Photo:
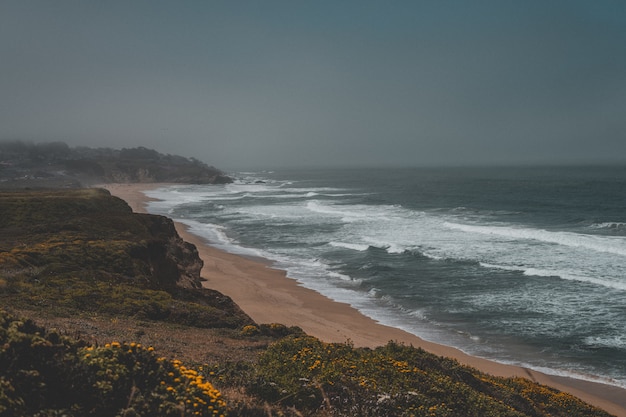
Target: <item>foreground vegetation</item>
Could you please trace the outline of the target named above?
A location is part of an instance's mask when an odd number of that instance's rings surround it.
[[[101,346],[94,346],[49,332],[28,320],[20,320],[0,310],[0,416],[180,416],[271,415],[272,410],[280,415],[365,416],[605,416],[609,415],[569,395],[524,379],[495,378],[460,365],[456,361],[437,357],[422,350],[392,343],[374,350],[354,348],[348,344],[326,344],[310,336],[287,337],[273,344],[260,354],[257,361],[188,367],[180,361],[158,356],[153,348],[134,343],[111,342]],[[246,402],[237,397],[228,402],[220,391],[220,386],[227,390],[238,387],[248,394]]]
[[[83,342],[70,340],[36,326],[32,321],[22,321],[0,311],[0,416],[7,416],[225,416],[226,405],[219,391],[212,386],[199,371],[183,366],[180,361],[157,357],[153,348],[134,343],[123,343],[114,342],[100,347],[88,346]]]
[[[603,416],[607,414],[588,405],[572,396],[522,378],[496,378],[460,364],[455,360],[435,356],[422,350],[391,342],[374,350],[354,348],[348,344],[328,344],[311,337],[284,339],[271,346],[261,357],[257,366],[255,384],[251,389],[265,399],[289,404],[312,415],[318,412],[324,415],[359,416],[461,416],[469,417],[502,416],[516,417],[529,416]]]
[[[200,261],[194,248],[180,240],[168,218],[136,214],[122,201],[101,190],[76,190],[72,191],[0,192],[0,417],[31,416],[289,416],[609,416],[571,396],[521,378],[497,378],[415,348],[393,343],[374,349],[355,348],[348,343],[331,345],[279,324],[256,324],[226,296],[200,287]],[[44,328],[40,323],[54,323]]]

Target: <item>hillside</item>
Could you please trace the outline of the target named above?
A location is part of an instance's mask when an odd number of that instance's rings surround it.
[[[36,309],[51,314],[69,315],[103,311],[112,314],[130,315],[150,319],[180,322],[202,327],[236,327],[253,322],[231,300],[219,293],[201,287],[200,271],[202,263],[194,246],[183,241],[178,235],[171,220],[162,216],[133,213],[126,203],[101,189],[80,189],[67,191],[52,190],[23,192],[17,191],[0,193],[0,267],[2,272],[0,300],[16,308]]]
[[[173,155],[166,155],[144,147],[117,149],[106,148],[70,147],[62,142],[41,143],[37,144],[15,141],[0,142],[0,188],[30,188],[53,187],[75,188],[86,185],[102,183],[155,182],[167,182],[201,184],[229,183],[233,181],[221,171],[196,159]]]

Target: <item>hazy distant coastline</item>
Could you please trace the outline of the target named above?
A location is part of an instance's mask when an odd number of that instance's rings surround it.
[[[0,188],[75,188],[103,183],[146,183],[167,182],[197,184],[206,184],[229,183],[233,180],[220,170],[196,159],[175,155],[165,154],[143,147],[116,149],[109,148],[71,147],[63,142],[33,143],[18,141],[1,141],[0,146]]]

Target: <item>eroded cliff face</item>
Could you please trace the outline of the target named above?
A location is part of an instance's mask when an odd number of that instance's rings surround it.
[[[177,286],[183,288],[201,288],[201,278],[200,273],[204,262],[200,259],[196,246],[185,241],[179,236],[171,219],[163,216],[144,214],[134,214],[145,225],[152,238],[144,244],[135,248],[131,253],[134,258],[144,261],[148,266],[152,284],[158,287],[171,288]]]
[[[194,245],[184,241],[178,234],[172,220],[163,216],[134,213],[125,202],[102,189],[79,189],[75,190],[61,190],[0,192],[0,300],[28,307],[36,306],[61,309],[67,313],[75,310],[116,314],[125,314],[152,319],[180,322],[201,327],[236,327],[253,322],[230,298],[218,292],[202,288],[200,274],[203,264]]]
[[[21,257],[13,259],[18,264],[41,265],[45,267],[47,261],[52,262],[64,261],[66,270],[97,269],[122,276],[125,281],[132,280],[143,282],[153,288],[171,288],[177,286],[185,288],[201,288],[200,272],[203,264],[194,245],[184,241],[178,234],[172,220],[164,216],[134,213],[123,200],[112,196],[107,190],[91,189],[90,190],[10,192],[0,194],[0,231],[12,232],[3,236],[7,253],[20,253]],[[12,260],[7,254],[6,260]]]

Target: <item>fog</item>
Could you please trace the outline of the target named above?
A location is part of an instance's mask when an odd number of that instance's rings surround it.
[[[223,169],[335,166],[419,166],[608,163],[626,163],[626,1],[559,1],[326,1],[304,2],[278,1],[132,1],[4,0],[0,7],[0,140],[63,141],[73,146],[150,147],[162,152],[194,157]]]

